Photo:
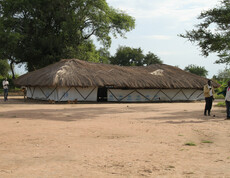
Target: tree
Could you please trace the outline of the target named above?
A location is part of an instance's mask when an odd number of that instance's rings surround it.
[[[219,79],[224,79],[229,80],[230,76],[230,69],[226,69],[219,71],[217,77]]]
[[[97,51],[95,46],[92,41],[89,40],[84,42],[80,45],[79,45],[77,49],[75,49],[72,47],[68,47],[64,53],[66,54],[65,58],[75,58],[88,61],[95,62],[100,62],[99,59],[99,52]]]
[[[7,60],[0,60],[0,75],[5,77],[9,75],[8,74],[10,70],[10,65],[9,65]]]
[[[223,94],[222,92],[226,90],[227,85],[228,87],[228,83],[230,76],[230,69],[229,69],[225,68],[227,69],[221,70],[217,73],[219,74],[213,76],[213,80],[221,85],[221,86],[217,88],[217,93],[221,93]]]
[[[100,63],[109,64],[110,62],[110,58],[111,56],[109,51],[105,48],[101,48],[98,50],[99,54],[99,59]]]
[[[92,60],[96,56],[94,45],[90,39],[93,36],[103,45],[108,48],[111,43],[111,35],[115,36],[119,35],[124,37],[125,33],[133,29],[135,25],[135,20],[130,16],[123,12],[110,7],[105,0],[38,0],[28,1],[0,0],[0,58],[8,59],[12,63],[21,63],[26,62],[28,70],[31,71],[35,70],[57,61],[63,58],[79,57],[86,56],[84,60]],[[96,57],[96,62],[98,62],[99,57]]]
[[[201,13],[198,19],[202,20],[202,22],[195,26],[197,28],[190,31],[186,31],[186,34],[180,34],[179,36],[184,37],[182,38],[187,38],[190,42],[195,43],[201,48],[202,55],[207,57],[210,53],[218,53],[219,59],[215,62],[218,63],[222,63],[229,64],[230,62],[230,42],[229,44],[230,38],[230,1],[228,0],[222,0],[220,6],[214,8]],[[213,31],[213,27],[215,28]]]
[[[184,70],[191,73],[204,77],[206,77],[208,74],[208,72],[204,67],[198,66],[192,64],[187,66],[186,66]]]
[[[140,48],[133,48],[124,46],[120,46],[117,50],[114,56],[110,58],[111,65],[112,64],[114,64],[124,66],[144,66],[154,64],[161,64],[163,63],[158,56],[150,52],[146,55],[143,54],[143,50]]]
[[[229,69],[225,68],[227,69],[221,70],[217,73],[219,74],[213,76],[214,79],[219,81],[227,83],[229,81],[230,75],[230,69]]]
[[[146,54],[144,58],[143,64],[149,66],[147,65],[156,64],[163,64],[163,62],[158,56],[151,52],[148,52],[147,56]]]
[[[120,46],[117,50],[116,54],[110,59],[111,64],[115,64],[123,66],[139,66],[143,65],[144,56],[142,51],[141,48],[133,48],[124,46]]]

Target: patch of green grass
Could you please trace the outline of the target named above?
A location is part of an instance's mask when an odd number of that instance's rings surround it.
[[[196,146],[196,144],[192,142],[188,142],[184,144],[187,146]]]
[[[215,92],[214,97],[216,99],[223,99],[226,98],[222,95],[217,95]]]
[[[212,141],[204,140],[203,139],[202,143],[214,143]]]
[[[219,102],[219,104],[218,102],[216,106],[221,107],[226,107],[226,106],[225,102]]]
[[[180,134],[177,136],[185,136],[181,134]]]

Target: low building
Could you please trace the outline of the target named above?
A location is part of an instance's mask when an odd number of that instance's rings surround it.
[[[167,101],[181,101],[200,100],[204,99],[203,92],[203,86],[207,83],[208,79],[204,78],[169,65],[161,64],[156,64],[148,66],[122,66],[106,64],[94,63],[84,61],[76,59],[65,59],[56,63],[35,71],[20,76],[15,82],[16,85],[25,86],[27,87],[27,97],[30,98],[42,100],[67,101],[71,100],[86,101],[98,101],[121,102],[144,102]],[[214,83],[214,87],[218,87],[218,84]]]

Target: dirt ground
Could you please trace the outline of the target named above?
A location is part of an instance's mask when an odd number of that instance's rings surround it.
[[[213,107],[212,115],[215,114],[215,117],[203,116],[204,102],[182,103],[149,103],[131,104],[127,103],[121,104],[98,104],[94,103],[88,104],[52,104],[30,101],[24,102],[22,97],[9,97],[9,101],[5,102],[1,97],[0,104],[0,177],[51,178],[64,177],[68,178],[73,177],[149,177],[221,177],[230,177],[230,121],[225,120],[225,108]]]

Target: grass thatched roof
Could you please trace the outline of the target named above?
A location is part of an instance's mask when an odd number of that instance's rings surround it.
[[[207,83],[207,79],[182,70],[176,67],[171,66],[163,64],[157,64],[144,67],[145,66],[137,67],[131,67],[105,64],[93,63],[80,60],[76,59],[65,59],[56,63],[43,68],[23,75],[18,78],[15,82],[16,85],[25,86],[72,86],[79,87],[102,86],[112,86],[115,88],[156,88],[169,89],[176,88],[199,89],[203,89],[203,86]],[[215,84],[213,85],[217,87],[219,85]]]

